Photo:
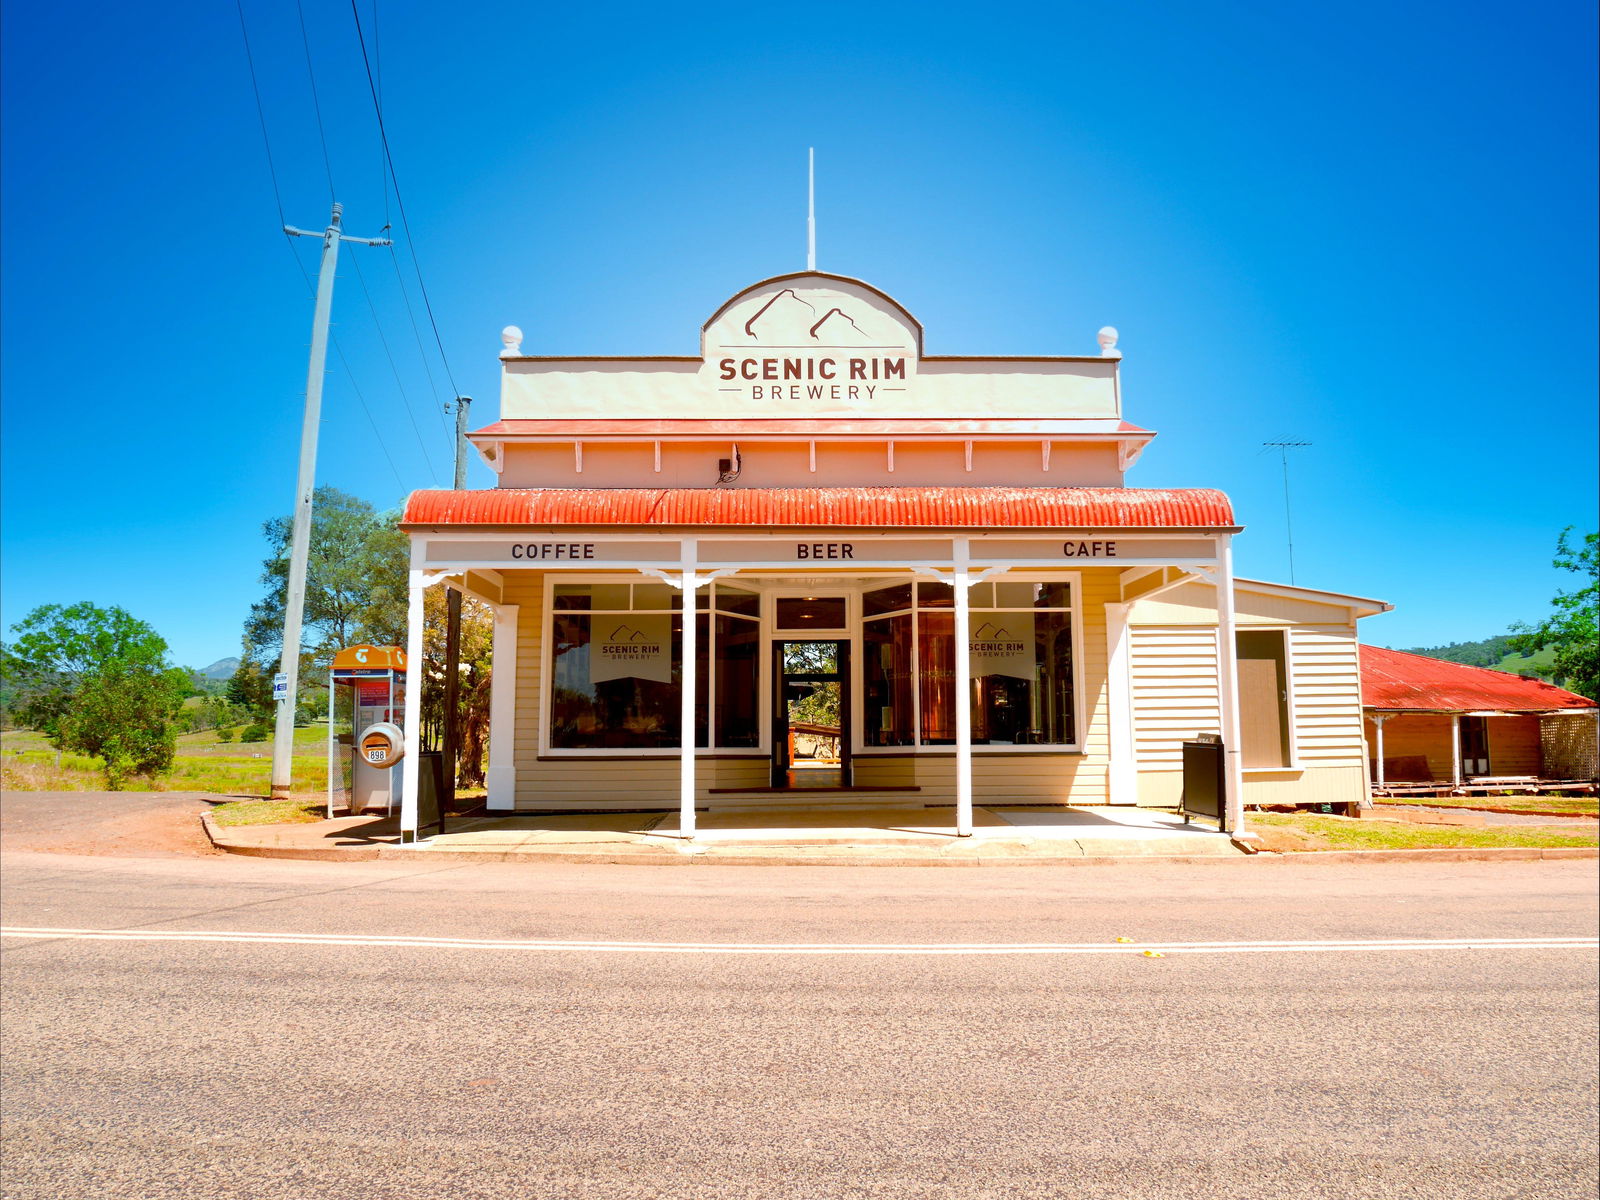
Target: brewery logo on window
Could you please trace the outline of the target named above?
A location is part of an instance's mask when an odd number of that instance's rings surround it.
[[[1030,613],[1005,613],[1002,620],[986,620],[981,617],[969,640],[969,670],[974,677],[989,675],[1002,675],[1031,680],[1035,675],[1034,618]]]
[[[602,621],[597,619],[590,647],[591,681],[596,683],[614,679],[631,678],[670,683],[672,676],[672,656],[670,618],[667,614],[630,614]]]

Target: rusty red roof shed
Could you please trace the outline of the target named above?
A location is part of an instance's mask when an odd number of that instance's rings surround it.
[[[844,486],[805,488],[510,489],[414,491],[406,501],[403,526],[699,526],[905,528],[1035,528],[1099,530],[1230,530],[1236,528],[1229,498],[1214,489],[1055,488],[1048,487]]]
[[[1362,706],[1383,711],[1467,712],[1544,712],[1596,707],[1595,701],[1545,682],[1500,671],[1461,664],[1397,650],[1365,645],[1359,646]]]

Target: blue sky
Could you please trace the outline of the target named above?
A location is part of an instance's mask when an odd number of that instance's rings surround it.
[[[1121,329],[1127,417],[1162,434],[1129,476],[1133,486],[1222,486],[1248,527],[1237,548],[1241,574],[1286,580],[1282,480],[1266,440],[1310,440],[1292,463],[1297,582],[1391,600],[1398,611],[1363,624],[1365,639],[1399,647],[1481,637],[1542,614],[1563,577],[1548,566],[1558,530],[1596,525],[1596,25],[1593,4],[1059,5],[978,8],[921,5],[628,7],[440,6],[358,0],[379,60],[391,146],[449,369],[481,425],[496,417],[498,330],[520,324],[530,353],[694,353],[700,321],[744,284],[804,265],[804,152],[817,146],[819,266],[881,286],[922,319],[932,353],[1093,353],[1101,324]],[[259,524],[292,504],[311,300],[281,235],[234,4],[90,5],[70,2],[4,8],[2,622],[50,601],[117,603],[154,624],[189,665],[235,653],[264,550]],[[351,372],[331,355],[318,479],[392,508],[411,487],[449,483],[448,377],[399,246],[424,345],[420,352],[389,251],[346,247],[335,302],[336,335]],[[351,232],[370,235],[399,214],[382,185],[379,140],[348,3],[303,0],[334,182]],[[244,0],[287,220],[320,228],[331,197],[294,8]],[[294,249],[314,274],[313,243]]]

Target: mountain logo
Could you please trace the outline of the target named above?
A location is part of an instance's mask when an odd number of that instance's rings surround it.
[[[853,318],[838,307],[834,307],[809,329],[810,336],[815,340],[818,336],[818,330],[834,316],[838,316],[859,334],[865,335]]]
[[[753,315],[745,324],[744,329],[746,334],[753,338],[757,336],[754,327],[761,318],[781,300],[787,297],[804,307],[815,317],[816,311],[815,307],[800,297],[793,289],[785,288],[776,294]]]
[[[776,333],[787,327],[798,333],[798,328],[794,323],[798,318],[799,326],[805,328],[811,339],[823,344],[820,333],[826,325],[828,333],[865,341],[869,336],[850,313],[838,306],[831,307],[819,317],[817,307],[790,288],[784,288],[762,305],[744,324],[744,333],[753,340],[761,335],[760,325],[771,326],[777,324]],[[804,317],[793,308],[795,304],[806,310]]]

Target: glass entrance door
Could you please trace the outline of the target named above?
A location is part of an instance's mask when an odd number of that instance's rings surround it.
[[[851,781],[849,742],[849,642],[778,640],[773,643],[773,676],[776,686],[773,707],[772,754],[772,786],[795,789],[848,787]]]

